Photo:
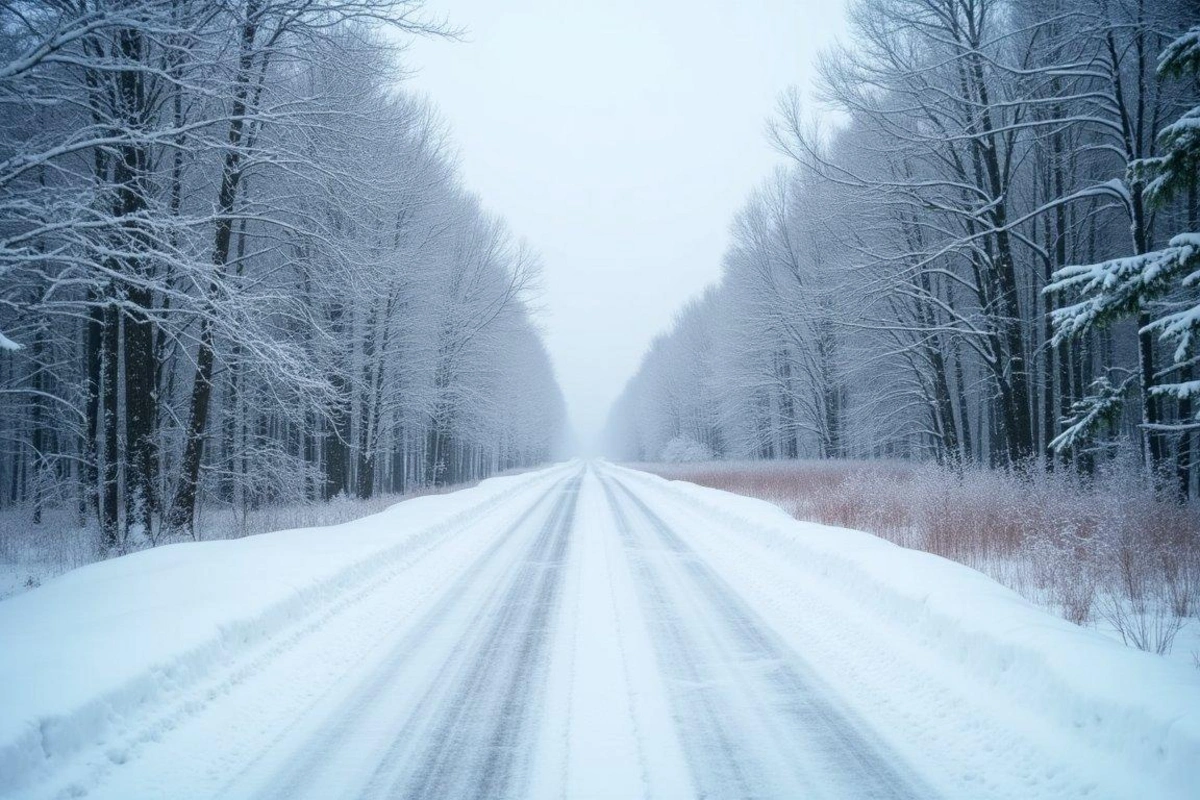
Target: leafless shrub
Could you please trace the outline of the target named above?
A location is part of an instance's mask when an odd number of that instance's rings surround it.
[[[1127,645],[1158,654],[1170,653],[1175,637],[1183,626],[1185,618],[1174,613],[1169,604],[1164,602],[1130,601],[1119,593],[1112,592],[1103,594],[1098,605],[1101,617],[1113,627]]]
[[[1063,617],[1076,624],[1083,625],[1092,621],[1098,590],[1100,562],[1095,546],[1097,542],[1094,531],[1064,531],[1059,534],[1028,538],[1024,558],[1013,559],[1026,565],[1024,572],[1031,580],[1031,584],[1023,584],[1018,581],[1005,581],[1026,596],[1040,597],[1043,603],[1053,606]]]

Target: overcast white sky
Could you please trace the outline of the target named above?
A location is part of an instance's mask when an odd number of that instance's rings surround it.
[[[808,86],[816,54],[843,32],[844,0],[430,0],[429,9],[468,30],[465,42],[418,41],[405,60],[417,71],[408,86],[431,95],[452,127],[467,184],[541,253],[544,261],[543,327],[576,431],[585,448],[597,437],[610,405],[633,372],[652,337],[668,325],[676,309],[718,277],[731,219],[751,189],[779,162],[763,132],[780,93],[790,85]]]

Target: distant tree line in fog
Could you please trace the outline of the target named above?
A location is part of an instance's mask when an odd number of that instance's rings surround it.
[[[29,507],[36,523],[47,506],[69,506],[98,525],[109,548],[131,536],[190,534],[198,507],[211,503],[249,507],[462,481],[547,459],[564,423],[561,397],[528,304],[538,260],[460,184],[443,130],[430,106],[396,89],[399,67],[387,27],[404,35],[446,33],[410,0],[40,0],[0,4],[0,507]]]
[[[1179,497],[1195,496],[1199,389],[1196,336],[1200,333],[1200,82],[1200,32],[1195,4],[1165,0],[855,0],[850,10],[851,38],[819,60],[819,98],[837,110],[834,126],[812,123],[793,94],[782,102],[771,136],[790,162],[755,191],[735,221],[720,283],[681,311],[670,330],[655,341],[610,416],[607,439],[613,455],[631,459],[900,457],[1088,472],[1125,449]]]

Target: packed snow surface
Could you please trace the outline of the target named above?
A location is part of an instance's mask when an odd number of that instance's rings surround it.
[[[183,798],[748,797],[1195,797],[1200,791],[1200,672],[1138,652],[1048,615],[977,572],[927,554],[904,550],[863,533],[794,521],[769,504],[599,463],[575,462],[445,496],[417,499],[348,525],[160,548],[79,569],[0,604],[0,795],[19,797]]]

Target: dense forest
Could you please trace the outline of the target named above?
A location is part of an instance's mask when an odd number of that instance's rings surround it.
[[[1071,468],[1084,475],[1115,459],[1140,464],[1168,493],[1196,496],[1200,390],[1196,337],[1200,323],[1200,136],[1200,7],[1173,0],[854,0],[849,11],[850,39],[820,59],[817,101],[832,113],[818,116],[793,93],[783,100],[769,133],[788,163],[756,190],[734,222],[721,282],[681,310],[670,330],[656,340],[611,414],[607,433],[610,452],[625,459],[658,460],[902,457],[1030,470]]]
[[[37,524],[46,508],[65,508],[96,525],[109,549],[135,534],[148,539],[191,532],[198,506],[242,507],[371,494],[464,481],[546,459],[560,439],[564,405],[530,307],[539,273],[538,258],[461,185],[446,132],[430,103],[402,91],[399,52],[410,37],[454,35],[410,0],[40,0],[0,5],[0,508],[27,508]]]

